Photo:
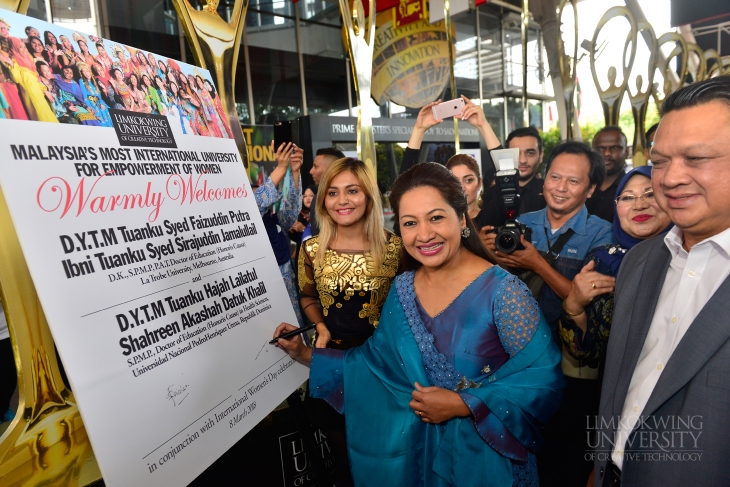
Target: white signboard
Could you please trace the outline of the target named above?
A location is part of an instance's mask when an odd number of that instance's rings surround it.
[[[162,104],[136,112],[123,110],[127,106],[107,107],[114,126],[87,122],[104,118],[80,98],[61,105],[60,122],[0,119],[0,182],[42,305],[72,387],[107,486],[186,485],[243,436],[307,378],[308,371],[268,342],[277,324],[297,322],[234,141],[225,135],[230,130],[216,113],[203,111],[206,94],[198,90],[199,110],[210,136],[195,135],[193,124]],[[1,10],[0,15],[11,25],[10,37],[23,36],[26,25],[72,38],[66,29]],[[178,70],[176,81],[187,72],[209,81],[209,73],[157,57],[163,66]],[[73,88],[72,83],[56,77],[56,87]],[[142,75],[142,64],[125,68]],[[39,110],[27,110],[28,118],[38,117]],[[88,110],[81,118],[74,109]],[[95,47],[90,54],[101,55]]]

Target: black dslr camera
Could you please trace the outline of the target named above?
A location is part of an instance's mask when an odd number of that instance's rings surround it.
[[[508,219],[504,225],[494,228],[497,235],[495,243],[498,250],[504,253],[511,253],[516,250],[522,250],[525,248],[521,243],[520,237],[524,235],[526,240],[531,240],[532,233],[531,229],[517,220],[520,198],[518,192],[519,186],[518,177],[518,173],[513,164],[511,169],[501,170],[496,173],[496,182],[500,192],[500,196]],[[499,158],[495,158],[495,159],[499,165]],[[492,151],[494,157],[494,153],[499,151]]]

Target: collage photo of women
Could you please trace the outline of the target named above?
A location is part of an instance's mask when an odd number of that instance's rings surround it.
[[[27,25],[29,17],[8,15],[5,11],[6,18],[0,18],[0,118],[112,127],[109,109],[156,114],[168,117],[171,126],[180,125],[183,134],[227,138],[234,138],[219,95],[207,73],[197,68],[130,47],[114,43],[92,35],[86,35],[40,21],[35,25]]]

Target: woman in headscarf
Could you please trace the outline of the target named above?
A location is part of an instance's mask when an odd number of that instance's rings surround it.
[[[58,121],[45,96],[46,86],[39,80],[35,64],[32,57],[23,41],[16,37],[0,37],[0,61],[12,79],[22,90],[18,91],[29,118],[33,120],[58,123]],[[6,21],[2,21],[4,25],[9,26]]]
[[[91,108],[86,105],[84,94],[80,85],[74,78],[73,67],[67,66],[62,69],[62,75],[54,75],[55,83],[59,88],[57,99],[57,103],[61,103],[66,110],[69,116],[71,116],[79,123],[84,125],[97,126],[101,125],[97,117]]]
[[[564,346],[577,365],[590,365],[596,369],[604,358],[611,327],[613,307],[613,289],[621,262],[627,251],[640,242],[668,231],[671,227],[670,217],[657,206],[651,183],[651,166],[640,166],[627,173],[619,183],[615,199],[616,211],[613,224],[614,232],[618,243],[598,249],[593,255],[591,260],[574,279],[571,291],[564,302],[560,323],[560,333]]]

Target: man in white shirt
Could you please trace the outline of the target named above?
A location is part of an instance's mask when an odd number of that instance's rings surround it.
[[[667,98],[651,152],[653,165],[652,184],[657,202],[676,226],[667,234],[637,245],[624,259],[617,281],[611,336],[609,341],[599,416],[592,423],[598,431],[595,442],[595,485],[610,486],[730,485],[730,278],[730,170],[730,76],[722,76],[684,87]]]

